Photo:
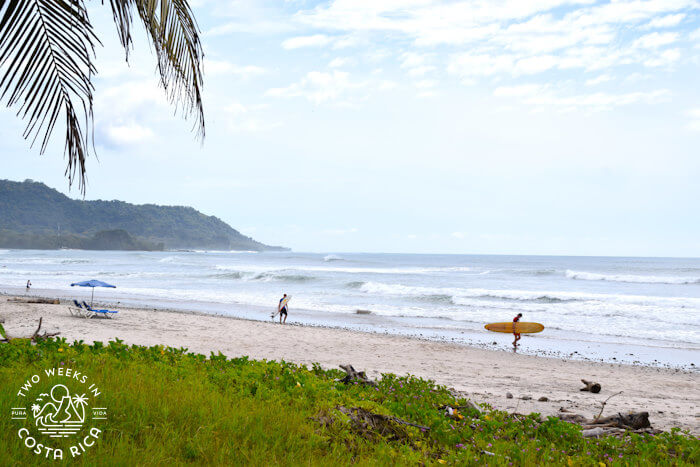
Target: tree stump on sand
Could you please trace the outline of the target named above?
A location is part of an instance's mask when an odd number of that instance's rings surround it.
[[[586,387],[580,389],[580,391],[588,391],[592,393],[599,393],[601,390],[601,386],[599,383],[595,382],[588,381],[584,379],[580,379]]]
[[[344,378],[337,380],[345,384],[357,383],[369,385],[376,386],[376,382],[367,378],[367,377],[364,371],[357,372],[352,365],[348,364],[346,365],[339,365],[339,367],[345,371],[346,375]]]

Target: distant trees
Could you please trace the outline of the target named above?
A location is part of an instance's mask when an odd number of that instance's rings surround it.
[[[81,192],[85,191],[85,161],[92,149],[93,121],[93,85],[95,46],[99,40],[89,19],[84,0],[0,0],[0,70],[4,70],[0,85],[0,99],[6,101],[7,107],[16,107],[18,116],[26,121],[24,138],[40,142],[40,153],[45,152],[51,135],[59,118],[66,118],[65,152],[68,158],[66,173],[71,185],[77,173]],[[132,44],[133,17],[138,18],[145,28],[156,54],[161,83],[169,99],[180,106],[186,115],[194,115],[197,134],[203,138],[205,131],[202,100],[202,80],[201,63],[203,56],[198,27],[187,0],[108,0],[110,5],[120,41],[124,48],[127,62]]]
[[[21,248],[44,249],[68,248],[89,249],[135,249],[152,250],[180,248],[190,249],[197,248],[224,250],[278,250],[282,248],[265,245],[243,235],[221,220],[213,216],[208,216],[190,207],[178,206],[136,205],[120,201],[91,201],[73,200],[41,183],[32,181],[18,182],[0,180],[0,248]]]

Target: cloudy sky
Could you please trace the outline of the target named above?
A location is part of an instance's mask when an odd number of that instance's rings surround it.
[[[130,67],[125,64],[108,8],[93,0],[90,13],[105,46],[98,51],[95,114],[97,159],[88,160],[88,199],[120,199],[136,203],[185,204],[219,217],[246,234],[267,243],[285,245],[301,251],[349,251],[670,256],[700,256],[700,85],[700,2],[685,0],[503,0],[457,1],[410,0],[254,1],[198,0],[192,2],[203,35],[207,137],[202,144],[195,139],[190,123],[177,116],[157,86],[154,59],[145,40],[137,41]],[[62,131],[57,129],[51,149],[42,157],[20,137],[24,125],[7,109],[0,114],[0,144],[3,178],[40,180],[74,197],[81,196],[76,187],[69,191],[64,171]]]

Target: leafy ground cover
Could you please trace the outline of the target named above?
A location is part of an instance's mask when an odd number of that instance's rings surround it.
[[[194,464],[298,465],[339,464],[521,465],[544,464],[579,465],[697,465],[700,461],[700,439],[677,430],[655,436],[632,434],[623,438],[583,439],[578,426],[549,417],[515,415],[482,406],[480,411],[465,408],[448,417],[443,406],[466,406],[469,402],[455,398],[446,388],[420,378],[384,375],[376,387],[336,382],[343,372],[274,361],[253,361],[245,357],[229,359],[222,355],[204,356],[173,348],[128,346],[119,341],[89,345],[78,342],[69,344],[62,339],[46,339],[33,346],[28,340],[15,339],[0,346],[0,443],[4,465],[65,462],[84,464],[131,465]],[[108,419],[101,424],[102,433],[95,445],[81,455],[61,461],[47,460],[26,447],[18,437],[19,422],[6,415],[17,405],[17,390],[35,373],[61,367],[77,369],[100,384],[100,400],[109,410]],[[383,415],[377,424],[371,421],[371,414]],[[404,421],[424,428],[393,421],[392,417]],[[58,441],[57,446],[67,445],[68,441]]]

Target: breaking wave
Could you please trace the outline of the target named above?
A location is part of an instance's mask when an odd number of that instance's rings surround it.
[[[631,283],[647,283],[670,284],[700,284],[700,277],[681,277],[632,275],[622,274],[605,274],[580,271],[567,270],[565,274],[567,278],[575,280],[600,281],[622,282]]]
[[[344,261],[344,258],[341,257],[336,255],[331,254],[326,256],[323,259],[324,262],[340,261]]]

